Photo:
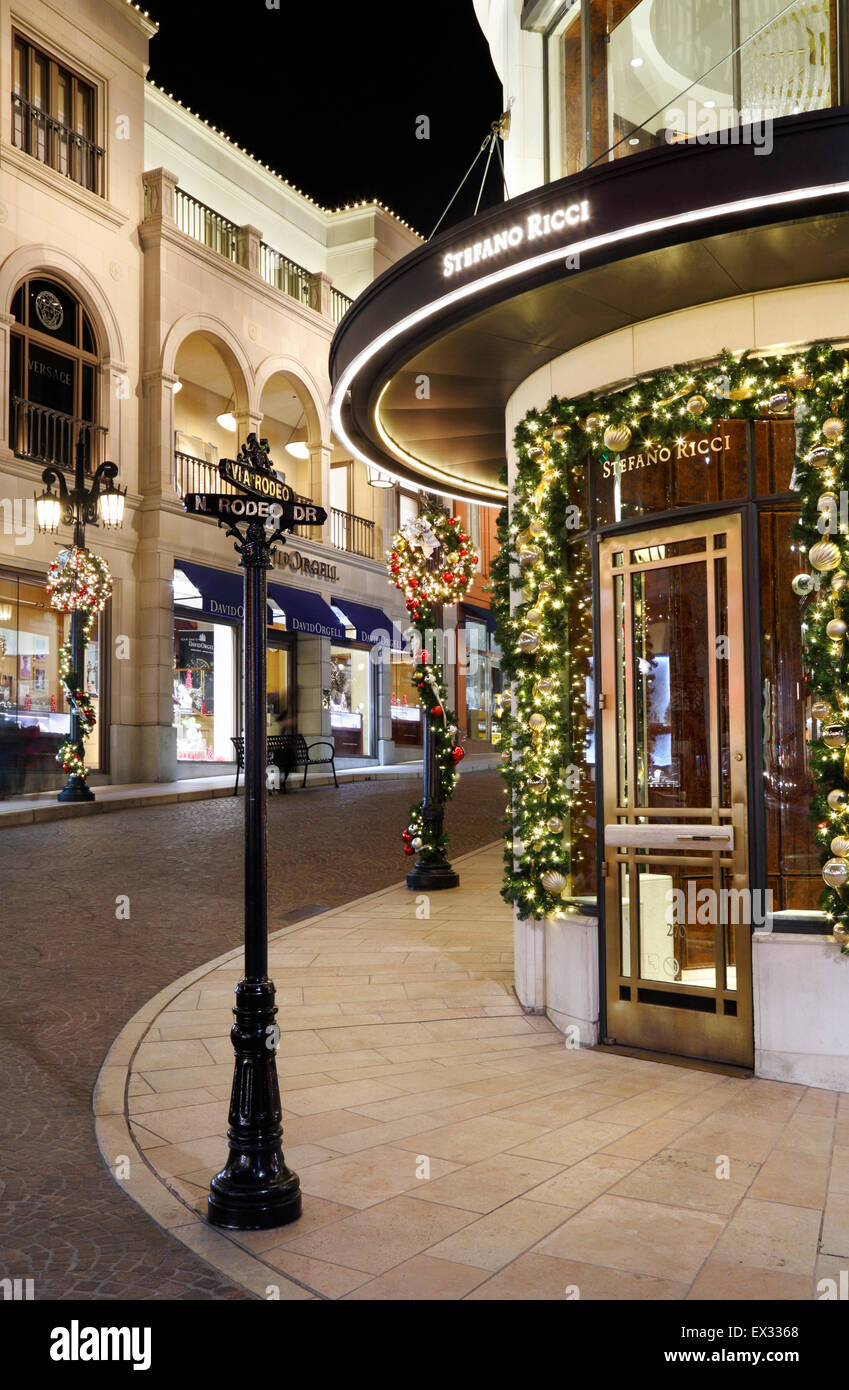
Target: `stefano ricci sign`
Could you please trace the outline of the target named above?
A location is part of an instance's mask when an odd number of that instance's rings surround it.
[[[444,253],[442,259],[443,278],[450,278],[498,257],[526,243],[540,243],[554,237],[568,235],[571,231],[590,220],[590,205],[586,199],[559,206],[548,212],[536,212],[458,250]]]

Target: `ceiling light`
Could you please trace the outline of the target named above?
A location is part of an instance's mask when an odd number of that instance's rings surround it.
[[[285,448],[293,457],[306,460],[310,458],[309,446],[303,441],[296,441],[285,444]]]
[[[629,144],[632,146],[636,146],[639,145],[640,141],[638,137],[631,137],[629,140]]]
[[[640,57],[635,57],[630,60],[630,65],[634,68],[638,68],[642,66],[644,60]]]
[[[178,379],[173,384],[172,389],[173,395],[178,394],[182,389],[183,385],[182,381]]]
[[[383,489],[388,489],[394,487],[394,481],[388,474],[372,466],[367,466],[368,483],[371,487]]]
[[[229,410],[220,414],[216,417],[217,423],[224,429],[230,432],[235,432],[237,429],[237,420]]]

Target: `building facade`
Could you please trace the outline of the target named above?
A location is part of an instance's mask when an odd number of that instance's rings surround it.
[[[497,572],[503,669],[512,684],[503,755],[514,815],[504,882],[515,905],[516,987],[520,1000],[584,1042],[680,1055],[808,1083],[849,1088],[849,1052],[841,1022],[848,979],[842,947],[849,840],[841,835],[845,788],[845,543],[841,520],[849,266],[844,235],[849,196],[839,153],[847,146],[847,10],[835,0],[701,0],[475,0],[512,119],[504,148],[509,202],[432,239],[358,302],[333,339],[331,416],[339,438],[360,458],[488,507],[505,505]],[[441,382],[441,398],[411,420],[411,386],[424,375]]]
[[[116,462],[128,500],[121,530],[89,529],[86,542],[110,564],[113,597],[87,642],[85,685],[99,716],[85,747],[92,783],[159,781],[234,771],[233,737],[241,733],[241,576],[232,546],[213,521],[184,512],[184,493],[221,490],[217,462],[236,453],[251,433],[267,440],[273,465],[293,489],[327,509],[327,524],[295,533],[280,550],[269,588],[267,728],[333,740],[342,767],[416,757],[406,722],[392,715],[411,658],[403,651],[404,610],[385,577],[384,547],[400,518],[400,489],[372,486],[376,476],[332,438],[329,423],[328,351],[334,330],[354,297],[420,241],[416,233],[378,203],[325,210],[145,78],[154,24],[127,0],[88,0],[58,20],[53,7],[35,1],[0,9],[0,50],[5,96],[0,117],[0,267],[2,532],[0,536],[0,770],[6,794],[61,784],[54,753],[70,725],[59,664],[70,618],[52,609],[45,587],[49,563],[70,543],[70,531],[40,535],[33,502],[47,465],[70,472],[81,440],[88,475],[106,458]]]

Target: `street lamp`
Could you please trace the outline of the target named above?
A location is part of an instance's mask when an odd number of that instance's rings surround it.
[[[45,534],[57,534],[61,524],[73,527],[73,547],[85,549],[85,526],[101,524],[111,529],[122,525],[126,491],[116,486],[117,464],[105,460],[95,471],[87,489],[85,472],[86,440],[81,430],[76,443],[73,486],[69,489],[62,470],[49,465],[42,473],[43,482],[47,485],[45,492],[34,499],[39,530]],[[85,665],[85,627],[82,613],[75,608],[72,612],[70,638],[71,668],[81,680]],[[94,801],[94,796],[83,774],[71,771],[65,786],[57,797],[60,802]],[[72,705],[70,737],[81,759],[83,752],[83,728],[77,709]]]

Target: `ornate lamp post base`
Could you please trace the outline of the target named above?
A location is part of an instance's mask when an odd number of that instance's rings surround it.
[[[236,1055],[227,1134],[230,1151],[225,1167],[211,1180],[207,1214],[211,1224],[235,1230],[263,1230],[287,1224],[301,1216],[302,1206],[299,1177],[286,1166],[282,1148],[282,1111],[275,1059],[278,1036],[274,986],[271,981],[242,979],[236,989],[235,1021],[230,1035]]]
[[[81,776],[74,774],[68,777],[67,783],[57,797],[57,802],[91,802],[95,801],[95,795]]]
[[[425,865],[416,864],[407,876],[406,881],[408,889],[429,892],[458,887],[460,882],[459,874],[454,870],[448,861],[444,861]]]

